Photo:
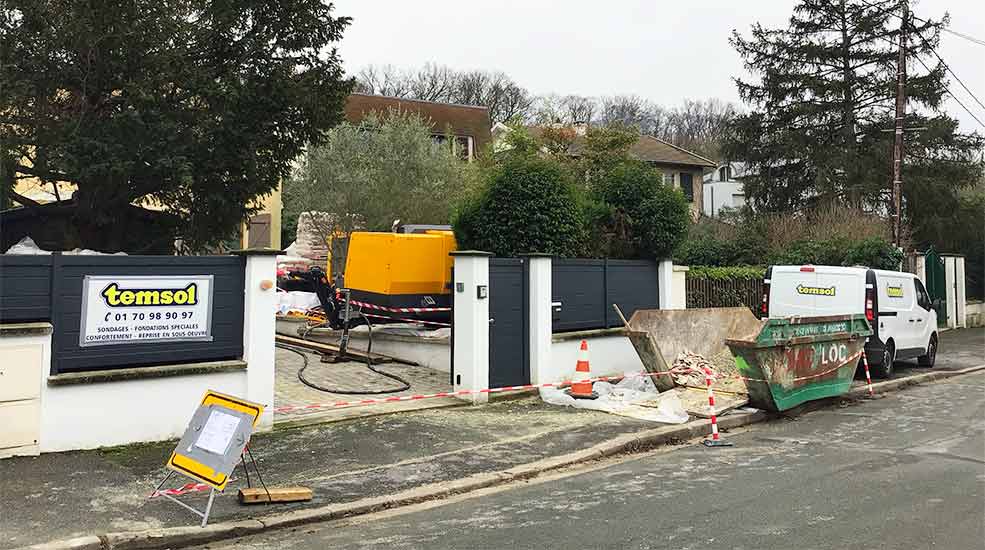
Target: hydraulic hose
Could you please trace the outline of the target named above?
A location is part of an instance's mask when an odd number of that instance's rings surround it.
[[[406,380],[397,375],[385,372],[374,367],[371,357],[373,339],[372,326],[367,318],[361,311],[357,311],[368,327],[368,344],[365,358],[365,362],[368,369],[375,373],[399,382],[402,386],[394,389],[374,390],[347,390],[324,387],[305,379],[304,372],[309,366],[308,350],[280,343],[275,346],[295,353],[301,356],[303,360],[302,368],[298,372],[298,378],[305,385],[319,391],[330,393],[357,395],[373,395],[402,392],[410,388],[411,384]]]

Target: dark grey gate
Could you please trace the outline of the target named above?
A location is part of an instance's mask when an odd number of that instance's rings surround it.
[[[530,379],[529,365],[528,318],[529,307],[528,278],[528,262],[521,258],[490,258],[489,263],[489,288],[490,334],[489,379],[490,387],[514,386],[528,384]]]

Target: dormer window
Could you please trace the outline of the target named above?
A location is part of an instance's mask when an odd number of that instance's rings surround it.
[[[732,176],[732,172],[731,167],[726,165],[727,166],[722,166],[719,170],[719,181],[730,181]]]

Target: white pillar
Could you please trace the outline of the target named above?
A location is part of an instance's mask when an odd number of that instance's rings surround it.
[[[690,268],[686,266],[675,265],[672,269],[672,277],[671,300],[670,305],[668,309],[686,309],[686,275]]]
[[[956,316],[956,326],[964,328],[967,327],[966,318],[966,309],[967,303],[965,269],[965,257],[955,257],[955,264]]]
[[[915,257],[915,274],[924,284],[926,286],[927,279],[926,276],[926,254],[917,254]]]
[[[552,259],[550,255],[527,255],[528,265],[529,327],[529,348],[530,382],[536,384],[547,382],[549,377],[548,373],[551,365],[552,327]]]
[[[955,260],[954,256],[944,256],[945,266],[946,309],[947,313],[947,327],[952,328],[957,327],[957,314],[956,310],[957,298],[955,284],[956,277]]]
[[[454,258],[453,321],[454,325],[453,364],[453,387],[455,391],[484,389],[489,386],[489,333],[490,329],[489,296],[489,253],[476,251],[457,251],[451,253]],[[462,395],[461,398],[474,404],[488,402],[488,394],[474,394]]]
[[[277,307],[276,282],[276,255],[283,253],[279,250],[261,249],[247,249],[237,253],[245,257],[245,291],[243,335],[244,339],[244,350],[243,359],[247,364],[247,392],[246,399],[264,405],[265,408],[257,427],[262,430],[273,428],[273,419],[275,376],[275,314]]]
[[[666,259],[658,262],[658,295],[659,309],[674,309],[673,290],[674,286],[673,282],[673,272],[674,266],[672,260]]]

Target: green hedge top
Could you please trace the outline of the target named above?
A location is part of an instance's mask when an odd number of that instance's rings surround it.
[[[765,268],[761,266],[728,266],[724,267],[708,266],[702,266],[690,266],[686,276],[695,279],[720,280],[761,280],[765,275]]]

